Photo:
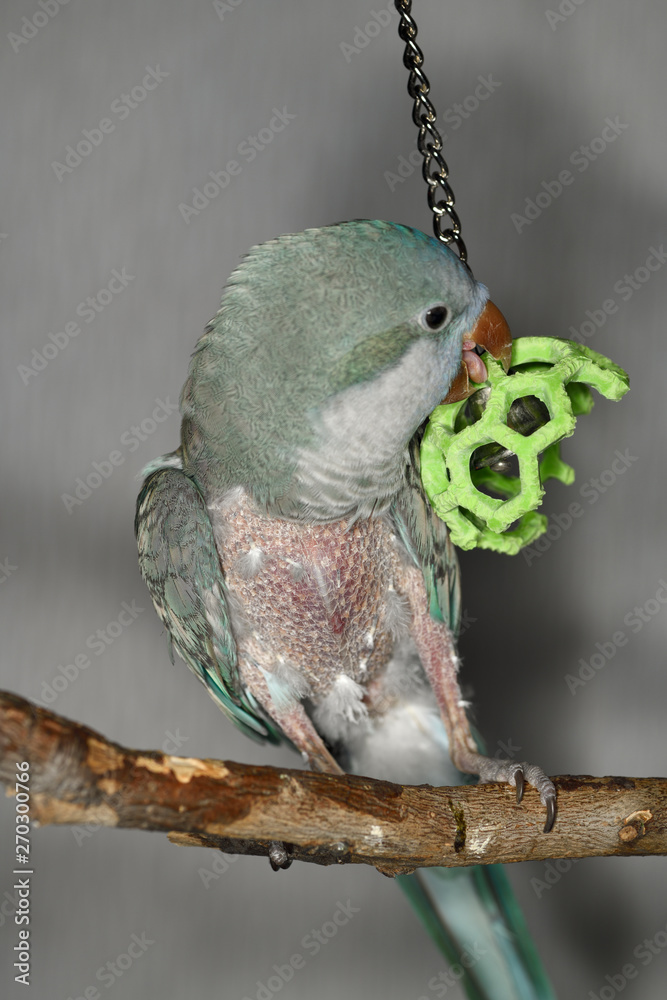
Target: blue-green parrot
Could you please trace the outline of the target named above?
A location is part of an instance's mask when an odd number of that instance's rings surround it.
[[[459,685],[455,642],[460,612],[459,570],[447,529],[428,504],[420,480],[419,441],[423,424],[440,401],[462,397],[487,375],[476,344],[508,363],[512,343],[503,317],[460,259],[439,241],[412,228],[387,222],[358,220],[280,237],[250,250],[230,278],[219,311],[197,343],[181,397],[181,447],[149,464],[138,500],[135,526],[141,571],[172,644],[225,714],[247,734],[261,740],[290,742],[314,770],[356,773],[408,784],[460,785],[463,773],[515,785],[519,799],[526,781],[538,788],[551,827],[555,814],[555,786],[539,767],[483,757],[471,731]],[[446,956],[462,970],[468,995],[479,1000],[530,1000],[554,997],[501,868],[425,869],[399,879]],[[274,844],[273,867],[287,864],[283,845]]]

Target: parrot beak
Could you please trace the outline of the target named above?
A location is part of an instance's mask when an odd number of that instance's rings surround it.
[[[506,320],[494,303],[488,301],[474,328],[464,336],[462,348],[462,361],[461,366],[451,385],[448,393],[443,402],[448,403],[461,401],[476,391],[478,384],[485,381],[488,376],[485,365],[473,349],[478,345],[483,348],[496,360],[500,360],[506,373],[510,367],[512,348],[511,334]]]

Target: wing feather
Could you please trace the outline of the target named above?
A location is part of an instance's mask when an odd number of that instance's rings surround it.
[[[399,535],[413,560],[421,569],[423,573],[432,617],[447,624],[454,635],[458,633],[461,611],[460,578],[457,555],[446,525],[437,515],[430,504],[422,486],[420,471],[420,447],[421,432],[417,432],[410,444],[404,487],[393,504],[392,515]]]
[[[281,742],[281,732],[264,714],[255,700],[241,683],[238,671],[237,649],[232,630],[224,578],[206,505],[194,481],[172,463],[149,472],[138,497],[135,524],[140,568],[156,609],[169,634],[171,656],[174,649],[204,685],[224,713],[246,734],[258,740]]]

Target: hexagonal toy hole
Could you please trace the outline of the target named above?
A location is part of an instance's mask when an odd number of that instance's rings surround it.
[[[469,469],[472,482],[477,492],[490,497],[505,500],[517,494],[520,490],[519,476],[520,472],[519,461],[515,453],[511,452],[498,442],[492,442],[475,449],[470,456]]]
[[[505,420],[507,426],[524,436],[530,436],[541,427],[548,423],[551,419],[547,406],[537,396],[531,395],[516,399],[512,404]]]
[[[489,396],[491,392],[491,388],[485,387],[472,394],[458,412],[454,427],[455,432],[458,433],[467,427],[477,423],[482,416]]]

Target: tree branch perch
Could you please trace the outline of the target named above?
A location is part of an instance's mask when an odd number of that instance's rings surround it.
[[[429,865],[459,866],[557,858],[667,854],[667,778],[564,776],[554,778],[558,795],[558,815],[553,831],[543,834],[544,810],[534,789],[528,787],[522,804],[517,804],[514,789],[500,783],[439,788],[407,786],[351,775],[337,776],[212,760],[175,757],[158,752],[128,749],[109,741],[89,728],[43,709],[14,694],[0,692],[0,779],[13,795],[17,762],[29,761],[30,819],[40,824],[92,824],[166,832],[174,843],[218,848],[228,853],[267,855],[271,841],[286,842],[290,858],[322,864],[370,864],[391,876]]]

